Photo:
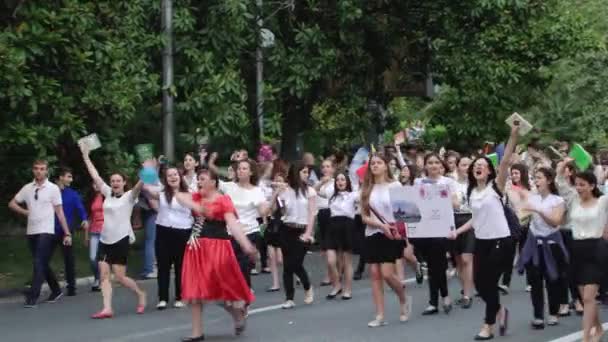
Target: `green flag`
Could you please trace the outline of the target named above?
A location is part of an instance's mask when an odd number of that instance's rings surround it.
[[[577,167],[582,171],[587,170],[592,163],[592,156],[579,144],[574,144],[571,149],[569,156],[574,160]]]
[[[490,159],[494,168],[498,168],[499,164],[498,160],[498,156],[497,153],[491,153],[493,154],[489,154],[485,156]]]

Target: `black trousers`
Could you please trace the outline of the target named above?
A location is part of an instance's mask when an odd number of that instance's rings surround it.
[[[531,287],[531,297],[534,313],[534,319],[544,319],[544,290],[546,286],[549,308],[549,314],[556,317],[559,311],[560,304],[564,303],[563,293],[563,289],[568,288],[565,286],[566,265],[566,261],[561,249],[557,244],[550,245],[554,260],[557,266],[558,278],[553,280],[549,279],[546,275],[546,263],[542,249],[542,245],[538,245],[539,261],[537,266],[530,262],[526,265],[526,270]],[[566,301],[567,299],[567,291],[566,293]]]
[[[175,300],[181,300],[181,275],[184,252],[191,233],[191,229],[178,229],[157,225],[157,229],[155,243],[155,251],[158,268],[158,275],[157,279],[158,287],[158,295],[159,301],[169,301],[169,295],[171,268],[173,264],[175,273],[174,283],[175,289]]]
[[[232,244],[235,255],[241,271],[244,278],[245,278],[246,282],[250,288],[252,287],[251,278],[251,271],[255,266],[255,262],[251,260],[247,254],[243,251],[241,247],[236,241],[237,240],[232,239]],[[256,232],[245,235],[253,245],[257,247],[259,240],[259,232]]]
[[[569,290],[571,301],[575,301],[579,299],[580,295],[578,289],[575,279],[574,274],[573,264],[571,262],[567,267],[567,274],[565,282],[566,284],[562,289],[563,293],[562,294],[563,302],[560,304],[568,304],[568,290]],[[573,252],[573,236],[571,230],[566,230],[562,229],[560,231],[570,258],[572,258]]]
[[[509,262],[506,263],[504,269],[502,276],[502,285],[510,287],[514,265],[515,257],[518,250],[520,253],[527,238],[527,234],[530,227],[525,226],[524,229],[524,233],[518,241],[514,241],[512,245],[509,250]],[[526,274],[526,281],[527,285],[530,285],[530,280],[529,282],[528,278]]]
[[[42,284],[46,281],[53,293],[57,293],[61,291],[60,287],[55,275],[50,267],[50,263],[56,243],[56,239],[55,234],[36,234],[27,236],[28,242],[28,246],[32,255],[33,263],[32,286],[27,296],[29,300],[36,301],[40,295]]]
[[[495,239],[476,239],[475,245],[474,262],[474,280],[477,291],[486,304],[485,315],[485,324],[492,325],[496,323],[496,316],[500,308],[500,297],[498,287],[498,283],[505,266],[510,261],[510,249],[512,248],[513,242],[510,237]]]
[[[57,235],[56,240],[56,244],[59,246],[63,256],[65,272],[65,278],[67,285],[68,291],[76,291],[75,263],[73,245],[67,246],[63,245],[63,235]]]
[[[303,229],[292,228],[285,225],[282,225],[280,232],[280,242],[283,255],[283,278],[286,300],[293,300],[295,293],[293,275],[297,275],[301,282],[305,290],[309,290],[311,286],[309,278],[303,264],[306,253],[307,253],[308,245],[300,240],[300,235],[304,233]]]
[[[418,238],[409,240],[413,243],[415,249],[421,254],[427,263],[428,271],[429,303],[431,305],[437,307],[439,296],[444,297],[448,297],[447,277],[446,273],[448,265],[446,254],[448,245],[446,239],[442,238]]]

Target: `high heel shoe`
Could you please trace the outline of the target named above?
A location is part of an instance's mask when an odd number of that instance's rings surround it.
[[[327,301],[328,300],[332,300],[335,299],[338,295],[342,293],[342,289],[337,290],[339,291],[334,291],[326,296]]]
[[[185,337],[180,340],[183,342],[198,342],[206,340],[204,335],[201,335],[197,337]]]

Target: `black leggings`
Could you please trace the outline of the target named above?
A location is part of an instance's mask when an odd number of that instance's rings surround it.
[[[427,263],[428,270],[429,304],[436,307],[438,306],[439,294],[442,298],[448,296],[447,278],[446,273],[448,264],[446,255],[447,249],[447,241],[443,238],[417,238],[409,240],[414,244],[415,250],[418,250],[422,254],[424,259]]]
[[[528,226],[524,226],[523,229],[524,232],[519,240],[513,243],[509,250],[509,261],[505,265],[504,270],[502,276],[502,285],[510,287],[514,265],[515,257],[518,251],[521,252],[522,248],[526,241],[529,228]],[[526,281],[527,285],[530,285],[530,282],[526,274]]]
[[[557,316],[559,311],[560,306],[564,301],[562,289],[566,288],[564,285],[566,281],[564,277],[567,269],[567,264],[563,253],[558,244],[551,244],[550,248],[557,267],[558,276],[557,279],[551,280],[546,276],[547,267],[542,250],[542,245],[538,246],[539,261],[537,266],[530,262],[526,265],[526,270],[531,287],[531,298],[533,306],[535,319],[544,319],[544,291],[545,285],[547,290],[549,309],[549,314],[553,316]],[[567,299],[567,291],[566,294],[566,301]]]
[[[175,300],[181,300],[181,274],[183,258],[187,242],[191,233],[191,229],[178,229],[157,225],[157,229],[155,243],[155,250],[158,267],[158,275],[157,279],[158,287],[158,295],[159,301],[169,301],[169,294],[171,266],[174,265],[175,275],[174,281],[175,283]]]
[[[285,225],[282,225],[280,232],[280,241],[283,258],[283,279],[286,297],[286,300],[293,300],[295,291],[293,278],[294,274],[298,276],[305,290],[309,290],[311,287],[308,275],[303,265],[308,246],[300,240],[300,236],[304,233],[304,229],[292,228]]]
[[[512,248],[513,243],[510,237],[495,239],[476,239],[475,245],[474,262],[474,280],[477,291],[486,304],[485,315],[485,323],[493,326],[496,322],[496,316],[500,308],[500,297],[498,287],[499,278],[504,269],[505,265],[510,259],[510,248]]]
[[[573,265],[571,262],[567,267],[567,276],[565,282],[565,284],[562,288],[562,304],[568,304],[568,289],[569,291],[572,302],[579,300],[580,296],[577,285],[575,280],[574,273]],[[570,258],[572,258],[573,252],[573,238],[571,230],[566,230],[562,229],[560,231]]]
[[[235,239],[232,239],[232,244],[234,252],[242,274],[246,282],[250,288],[252,288],[251,277],[251,271],[255,266],[255,262],[253,262],[247,254],[242,250],[241,246],[237,243]],[[258,240],[259,236],[259,232],[255,232],[246,235],[252,245],[257,247]]]

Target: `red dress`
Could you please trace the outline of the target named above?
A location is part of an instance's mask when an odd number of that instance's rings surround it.
[[[225,213],[236,213],[231,199],[225,195],[220,195],[212,202],[205,202],[199,193],[193,193],[193,201],[203,204],[208,211],[204,218],[194,215],[198,222],[202,222],[202,229],[198,240],[198,246],[188,245],[185,251],[182,272],[182,300],[192,302],[239,302],[248,304],[254,301],[254,297],[242,274],[231,244],[231,239],[227,231],[224,217]]]

